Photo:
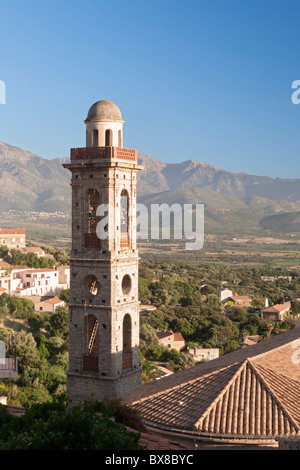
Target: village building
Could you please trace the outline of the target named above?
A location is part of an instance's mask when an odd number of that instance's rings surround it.
[[[26,239],[26,233],[24,229],[1,229],[0,227],[0,246],[5,246],[10,249],[25,247]]]
[[[13,295],[16,294],[20,296],[32,296],[39,295],[37,296],[51,295],[58,295],[61,293],[62,289],[59,284],[59,272],[55,269],[40,268],[38,269],[29,269],[15,270],[11,273],[13,277],[11,281],[11,292]]]
[[[40,302],[35,303],[35,310],[39,312],[55,313],[57,309],[66,307],[66,303],[57,297],[53,297],[42,301]]]
[[[249,346],[251,346],[255,344],[260,340],[260,336],[258,335],[251,335],[253,336],[248,336],[244,337],[242,341],[242,345]]]
[[[0,288],[1,288],[11,295],[26,296],[26,297],[33,296],[55,296],[60,294],[64,289],[68,289],[70,286],[70,268],[67,266],[63,266],[56,269],[40,268],[37,269],[25,267],[16,268],[9,271],[5,269],[0,269]]]
[[[234,304],[239,306],[242,307],[248,308],[252,307],[252,300],[249,296],[245,295],[233,295],[227,300],[231,300]]]
[[[224,302],[228,301],[228,299],[232,297],[233,293],[230,289],[224,288],[223,289],[219,289],[218,294],[218,298],[222,301],[220,302]]]
[[[193,358],[196,362],[207,361],[209,361],[215,359],[219,357],[219,348],[199,348],[195,346],[194,348],[190,348],[189,347],[188,352]]]
[[[44,256],[50,257],[54,257],[51,255],[46,254],[44,250],[42,248],[33,246],[29,246],[31,247],[21,247],[17,248],[17,250],[24,254],[28,254],[32,253],[36,255],[39,258],[46,257]]]
[[[291,308],[291,302],[289,301],[282,304],[277,304],[266,308],[261,310],[261,318],[265,320],[282,321],[286,317],[289,312]]]
[[[165,331],[157,332],[157,336],[159,341],[159,344],[169,349],[176,349],[179,353],[181,349],[185,347],[185,341],[181,333],[173,333],[172,331],[166,330]]]
[[[288,280],[289,283],[292,282],[292,276],[261,276],[261,279],[266,282],[272,282],[283,279],[284,280]]]

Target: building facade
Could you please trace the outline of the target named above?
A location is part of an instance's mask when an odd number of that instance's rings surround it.
[[[266,308],[262,310],[261,311],[261,318],[265,320],[281,321],[284,320],[291,308],[291,302],[289,301],[282,304],[277,304]]]
[[[36,269],[29,269],[13,270],[11,274],[12,278],[10,284],[10,291],[13,295],[26,296],[60,295],[62,289],[59,285],[59,272],[55,269],[40,268]]]
[[[158,340],[161,345],[169,349],[176,349],[179,353],[181,349],[185,347],[185,341],[181,333],[174,333],[171,331],[166,330],[164,331],[157,332],[157,334]]]
[[[16,248],[25,247],[26,239],[26,234],[24,229],[1,229],[0,227],[0,246],[7,246],[7,248],[12,249]]]
[[[90,108],[86,121],[86,147],[71,149],[71,162],[63,165],[72,173],[71,185],[72,189],[72,245],[70,265],[69,342],[69,369],[67,373],[67,391],[70,402],[74,403],[87,400],[93,395],[95,399],[101,400],[105,398],[122,397],[140,385],[139,344],[138,262],[138,254],[136,246],[136,191],[137,171],[142,168],[137,164],[138,157],[137,150],[123,149],[123,120],[119,108],[110,101],[103,100],[96,103]]]

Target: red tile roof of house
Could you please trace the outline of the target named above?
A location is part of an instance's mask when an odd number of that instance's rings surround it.
[[[245,295],[234,295],[229,298],[231,298],[235,300],[250,300],[250,301],[252,300],[249,296]]]
[[[173,332],[172,331],[164,330],[166,331],[157,332],[157,335],[159,339],[162,339],[173,335]]]
[[[172,331],[166,330],[165,331],[157,332],[157,335],[159,339],[167,338],[168,337],[173,336],[173,340],[176,341],[184,341],[184,339],[181,333],[173,333]]]
[[[48,299],[47,299],[42,302],[43,303],[49,303],[54,305],[60,303],[64,303],[64,301],[56,297]]]
[[[23,229],[1,229],[0,227],[0,235],[17,234],[21,234],[25,235],[25,230]]]
[[[285,310],[291,307],[291,303],[290,302],[286,302],[283,304],[277,304],[266,308],[260,311],[264,312],[277,313]]]
[[[30,268],[26,270],[29,271],[32,273],[38,273],[51,272],[55,272],[58,270],[54,269],[45,268],[31,269]]]
[[[174,341],[184,341],[184,339],[181,333],[174,333]]]

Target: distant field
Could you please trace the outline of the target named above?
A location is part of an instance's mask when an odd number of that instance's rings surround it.
[[[207,233],[204,238],[204,247],[200,250],[191,251],[185,250],[185,240],[138,240],[139,255],[144,258],[172,258],[198,264],[249,265],[267,265],[271,267],[288,267],[300,268],[300,234],[292,234],[248,233],[228,233],[226,228],[226,233],[210,232],[207,228]],[[28,240],[37,245],[46,245],[61,248],[71,248],[71,225],[68,219],[56,215],[40,220],[28,220],[30,217],[17,219],[5,217],[0,216],[0,227],[7,228],[25,228]]]
[[[57,223],[55,217],[42,221],[29,221],[25,219],[15,220],[3,219],[0,214],[0,228],[24,228],[26,231],[26,240],[39,245],[48,245],[61,248],[70,248],[71,244],[71,228],[69,223],[63,222]]]
[[[183,242],[177,244],[156,241],[151,243],[139,241],[139,254],[144,258],[174,258],[198,264],[249,265],[267,265],[271,267],[300,268],[300,240],[293,237],[285,236],[281,238],[277,237],[229,237],[222,235],[214,235],[210,234],[205,237],[204,247],[198,251],[186,251]]]

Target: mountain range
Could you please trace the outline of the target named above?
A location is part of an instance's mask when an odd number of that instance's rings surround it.
[[[164,163],[151,156],[139,153],[139,162],[144,168],[138,175],[137,193],[139,202],[148,205],[152,203],[193,203],[205,203],[206,219],[211,228],[218,231],[253,228],[264,231],[289,232],[300,232],[300,179],[285,179],[231,172],[217,168],[208,163],[189,160],[179,163]],[[71,202],[70,173],[61,166],[69,158],[45,159],[30,152],[0,141],[0,212],[11,210],[41,212],[61,212],[70,213]]]

